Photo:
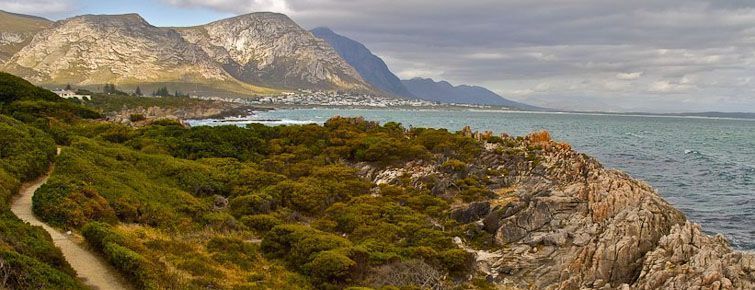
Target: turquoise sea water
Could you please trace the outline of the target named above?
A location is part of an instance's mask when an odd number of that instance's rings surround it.
[[[723,233],[737,249],[755,250],[755,120],[740,120],[701,118],[632,116],[548,113],[461,111],[427,111],[347,109],[300,109],[262,112],[250,118],[257,120],[273,120],[264,123],[271,124],[322,123],[332,116],[362,116],[369,120],[384,122],[391,121],[402,122],[405,126],[446,128],[456,131],[469,124],[474,130],[489,130],[497,133],[504,132],[513,135],[524,135],[532,131],[543,129],[549,130],[554,139],[567,141],[577,150],[598,158],[605,166],[619,169],[647,182],[657,189],[664,198],[681,210],[692,220],[701,224],[707,233]],[[193,121],[191,125],[218,124],[209,120]],[[251,121],[245,119],[232,122],[221,123],[242,125]]]

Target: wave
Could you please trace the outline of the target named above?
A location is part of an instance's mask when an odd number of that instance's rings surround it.
[[[283,119],[261,119],[239,118],[228,118],[224,119],[213,119],[190,121],[188,122],[190,126],[218,126],[229,125],[244,126],[250,124],[261,124],[273,126],[278,125],[295,125],[316,124],[319,122],[312,120],[305,120]]]
[[[285,119],[282,119],[278,120],[249,120],[248,123],[257,123],[269,125],[297,125],[316,124],[320,123],[320,122],[312,120],[301,120]]]

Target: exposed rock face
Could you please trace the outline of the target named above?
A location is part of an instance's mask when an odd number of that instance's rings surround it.
[[[22,48],[28,44],[36,33],[52,25],[52,22],[46,19],[37,17],[16,14],[7,12],[0,10],[0,64],[3,63]]]
[[[90,15],[74,17],[57,23],[51,28],[38,33],[29,45],[16,54],[6,66],[6,70],[25,76],[38,83],[73,83],[82,85],[110,83],[168,82],[177,81],[232,81],[232,78],[206,56],[203,51],[188,43],[175,30],[153,27],[136,14],[111,16],[100,16]]]
[[[463,249],[477,254],[478,270],[497,284],[527,289],[752,289],[755,285],[755,257],[751,254],[733,251],[722,236],[710,237],[701,232],[699,226],[686,220],[683,214],[665,201],[648,185],[618,171],[604,168],[594,159],[571,150],[570,146],[546,140],[547,134],[538,133],[520,142],[508,138],[515,148],[489,143],[485,144],[483,152],[466,174],[483,176],[490,180],[487,187],[498,196],[485,201],[468,204],[451,212],[451,216],[460,222],[474,224],[494,237],[492,249],[471,249],[460,238],[456,241]],[[413,186],[424,187],[422,179],[432,174],[444,188],[431,190],[439,193],[453,191],[453,177],[440,171],[437,164],[409,164],[403,168],[391,168],[380,171],[362,169],[364,176],[386,183],[397,183],[409,176]],[[484,134],[468,132],[473,136],[485,140]],[[502,173],[488,176],[491,169]],[[407,172],[422,172],[426,174],[412,175]]]
[[[253,13],[190,28],[161,28],[150,25],[137,14],[117,15],[85,15],[33,27],[21,16],[8,17],[0,13],[0,23],[6,17],[16,28],[0,25],[0,61],[7,59],[0,69],[21,76],[38,84],[92,86],[113,83],[123,87],[157,87],[166,85],[172,89],[187,91],[229,92],[242,95],[274,93],[281,89],[310,89],[343,90],[372,93],[376,91],[344,60],[324,41],[315,37],[284,15],[272,13]],[[20,35],[18,28],[28,32]]]
[[[700,286],[700,289],[755,289],[755,255],[732,251],[729,247],[728,242],[721,236],[710,237],[702,233],[699,225],[688,222],[673,227],[671,233],[661,239],[658,246],[652,251],[647,253],[639,279],[631,287],[639,289],[695,289],[691,286]]]
[[[360,90],[367,91],[371,90],[356,71],[337,54],[335,50],[322,40],[315,37],[283,14],[265,12],[248,14],[195,27],[178,29],[185,39],[200,46],[229,72],[240,80],[252,83],[261,83],[284,88],[311,88]]]

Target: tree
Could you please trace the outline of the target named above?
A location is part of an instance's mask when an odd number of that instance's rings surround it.
[[[71,84],[70,83],[66,85],[65,90],[69,90],[68,91],[72,90]]]
[[[139,86],[137,86],[137,87],[134,94],[137,96],[143,96],[143,94]]]
[[[152,94],[155,96],[159,96],[164,97],[169,96],[171,95],[167,87],[162,87],[157,90],[157,91]]]
[[[103,90],[104,93],[109,94],[116,94],[119,92],[114,84],[105,84]]]
[[[174,96],[177,97],[186,97],[190,96],[188,94],[184,94],[184,93],[178,90],[176,90]]]

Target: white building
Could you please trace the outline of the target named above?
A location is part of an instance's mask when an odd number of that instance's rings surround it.
[[[81,100],[91,100],[91,96],[89,95],[80,95],[70,90],[53,90],[54,93],[61,97],[65,99],[70,99],[75,98]]]

